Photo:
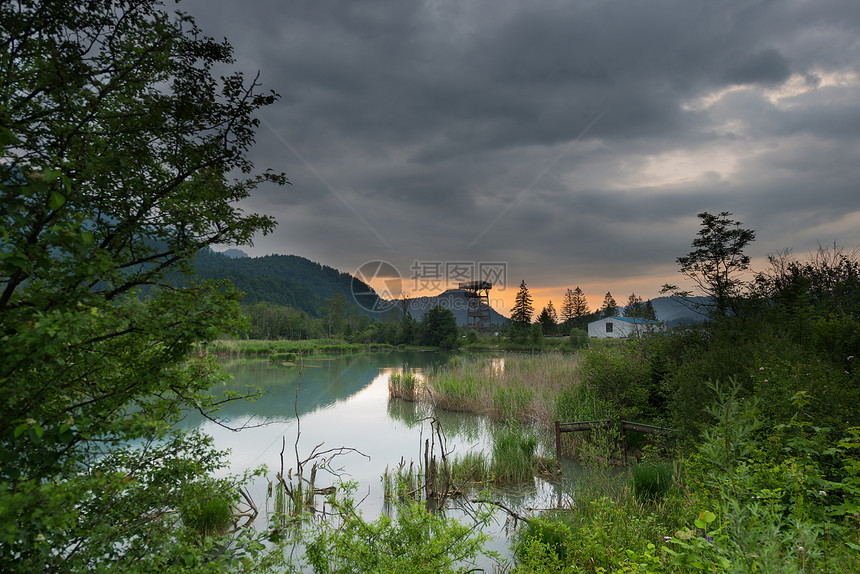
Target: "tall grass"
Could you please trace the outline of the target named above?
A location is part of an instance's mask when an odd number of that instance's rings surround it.
[[[437,407],[444,409],[473,412],[486,415],[496,421],[515,421],[538,428],[547,444],[554,438],[553,426],[556,420],[568,422],[609,418],[613,412],[608,404],[596,398],[595,391],[583,384],[580,353],[517,354],[513,353],[500,357],[456,357],[444,368],[427,376],[425,384]],[[585,447],[593,447],[594,433],[567,433],[562,436],[562,452],[566,454],[580,453]]]
[[[390,374],[388,383],[389,395],[392,398],[400,398],[407,401],[416,401],[420,387],[420,382],[417,375],[411,372],[399,373],[395,372]]]
[[[539,422],[550,428],[555,416],[557,398],[560,393],[571,392],[580,387],[581,379],[578,354],[552,354],[539,355],[519,354],[509,354],[504,357],[456,357],[444,368],[428,376],[426,383],[437,405],[445,409],[469,411],[488,415],[495,420],[515,419],[524,422]]]
[[[483,452],[469,452],[464,455],[455,457],[451,467],[451,474],[452,482],[456,485],[466,485],[483,484],[489,482],[492,476],[491,463]]]
[[[201,537],[222,535],[230,529],[233,523],[233,513],[230,500],[222,496],[214,495],[189,505],[182,510],[181,514],[183,522],[188,528],[199,533]]]
[[[519,483],[532,480],[535,466],[535,453],[537,446],[537,439],[532,432],[516,423],[501,426],[493,431],[493,437],[491,471],[496,483]]]
[[[420,498],[421,489],[420,486],[420,476],[421,472],[420,468],[416,468],[412,462],[407,467],[402,460],[397,469],[391,470],[387,466],[382,477],[383,484],[384,500],[387,502],[397,499],[402,500],[408,498]]]
[[[631,468],[631,484],[634,495],[640,501],[653,501],[662,499],[672,487],[674,480],[673,466],[671,462],[656,461],[634,464]]]

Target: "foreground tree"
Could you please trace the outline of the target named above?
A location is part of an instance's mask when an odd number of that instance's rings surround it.
[[[741,222],[731,219],[731,212],[722,212],[717,215],[703,212],[696,215],[701,221],[701,228],[692,244],[693,250],[688,255],[677,258],[681,273],[696,285],[699,293],[711,301],[705,306],[713,317],[718,318],[725,317],[730,311],[736,314],[738,310],[737,305],[746,285],[741,275],[749,269],[750,257],[744,253],[745,248],[756,238],[753,230],[741,228]],[[693,292],[681,290],[676,285],[664,284],[660,292],[684,298],[690,297]]]
[[[263,182],[286,183],[282,174],[256,174],[245,153],[253,143],[256,110],[275,101],[275,94],[256,94],[257,85],[236,74],[217,79],[211,69],[233,62],[230,45],[203,37],[189,16],[171,15],[155,0],[83,2],[21,0],[0,5],[0,341],[0,571],[90,571],[233,570],[260,548],[246,532],[230,544],[220,535],[231,526],[230,509],[239,494],[234,480],[211,477],[225,462],[206,437],[173,429],[184,409],[197,409],[214,420],[217,402],[206,389],[226,377],[211,359],[197,354],[198,344],[243,326],[234,294],[226,287],[158,288],[167,271],[188,269],[192,254],[211,244],[241,245],[274,227],[272,218],[244,213],[234,205]],[[218,528],[203,537],[199,527],[213,505],[222,517]],[[141,286],[149,289],[145,302],[135,296]]]

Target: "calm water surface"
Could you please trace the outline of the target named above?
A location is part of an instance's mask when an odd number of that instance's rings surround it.
[[[231,389],[242,390],[249,386],[261,388],[266,394],[254,402],[237,401],[226,406],[222,413],[233,427],[264,425],[233,432],[200,417],[189,415],[182,423],[185,428],[199,428],[214,438],[217,449],[231,451],[229,473],[238,474],[250,468],[266,465],[268,479],[260,479],[250,489],[258,508],[265,509],[268,480],[273,479],[280,466],[280,453],[285,440],[284,469],[296,468],[296,440],[300,457],[304,459],[321,442],[320,450],[348,447],[359,451],[336,457],[330,464],[340,476],[319,471],[315,480],[318,488],[336,484],[339,479],[357,481],[356,500],[364,499],[360,507],[366,517],[371,518],[382,512],[384,506],[382,476],[386,467],[394,468],[402,461],[420,463],[425,439],[430,437],[429,407],[388,397],[388,376],[394,372],[411,372],[421,376],[443,366],[453,355],[440,352],[391,352],[305,359],[302,368],[272,365],[265,360],[250,359],[224,360],[225,369],[235,378]],[[489,451],[490,425],[484,416],[440,411],[436,414],[442,425],[450,458],[471,451]],[[500,493],[507,505],[516,509],[551,507],[561,500],[560,488],[538,479],[514,492]],[[493,549],[506,554],[506,515],[500,512],[496,524],[487,533],[494,537]],[[578,474],[577,469],[565,466],[565,475]]]

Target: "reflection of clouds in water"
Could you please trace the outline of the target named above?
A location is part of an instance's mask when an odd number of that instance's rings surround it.
[[[280,415],[273,423],[261,428],[232,432],[208,422],[201,423],[200,428],[214,438],[216,449],[232,449],[228,459],[231,466],[220,475],[235,474],[266,464],[269,472],[252,483],[251,494],[261,509],[265,507],[268,482],[280,468],[280,450],[285,442],[283,471],[296,466],[295,446],[298,424],[293,413],[296,388],[299,384],[299,408],[301,432],[298,445],[299,454],[303,459],[321,442],[323,450],[342,446],[353,448],[369,456],[369,460],[355,453],[337,458],[332,465],[348,473],[343,478],[358,481],[363,512],[370,518],[383,511],[384,505],[381,477],[386,466],[393,468],[400,462],[421,464],[424,441],[433,435],[437,454],[440,446],[430,420],[438,420],[444,433],[449,458],[453,459],[471,452],[489,453],[491,449],[491,425],[485,417],[469,413],[434,410],[429,401],[411,402],[388,397],[388,378],[391,373],[413,373],[422,379],[440,365],[448,362],[447,356],[433,353],[393,353],[315,360],[315,368],[306,367],[301,375],[293,368],[270,368],[263,362],[235,364],[228,369],[235,374],[237,389],[252,381],[270,393],[254,403],[247,404],[233,413],[234,422],[255,421],[276,412]],[[526,485],[513,489],[494,489],[494,495],[511,508],[523,513],[567,503],[563,491],[574,491],[567,483],[563,488],[537,478]],[[486,531],[496,539],[490,546],[506,553],[505,513],[499,510],[496,523]],[[487,368],[499,372],[505,368],[504,357],[486,357]],[[317,487],[336,485],[337,477],[321,472],[317,476]]]

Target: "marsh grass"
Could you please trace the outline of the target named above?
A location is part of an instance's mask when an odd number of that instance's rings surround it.
[[[233,526],[233,514],[231,501],[224,497],[215,495],[190,505],[183,509],[181,514],[183,523],[190,529],[198,533],[203,537],[223,535]]]
[[[535,454],[538,442],[537,438],[531,429],[523,427],[515,422],[497,427],[493,432],[492,439],[492,461],[490,467],[495,483],[499,484],[528,482],[533,479],[535,467]]]
[[[511,353],[501,357],[455,357],[442,369],[427,376],[425,384],[435,405],[441,409],[480,413],[497,422],[514,420],[526,425],[534,425],[545,445],[554,442],[554,420],[569,422],[610,418],[613,411],[607,403],[598,399],[594,391],[583,383],[580,353],[551,353],[533,354]],[[578,456],[587,451],[595,449],[594,441],[599,439],[594,432],[562,434],[562,453],[569,456]]]
[[[630,468],[631,476],[631,487],[635,497],[641,502],[661,500],[674,485],[673,463],[662,461],[636,463]]]
[[[540,422],[550,427],[555,414],[557,397],[561,392],[571,392],[581,385],[578,354],[545,353],[540,355],[520,354],[508,354],[504,357],[456,357],[444,368],[427,376],[426,384],[439,408],[475,412],[487,415],[497,421],[515,419],[524,422]]]
[[[297,359],[296,353],[292,352],[278,352],[274,353],[270,353],[268,356],[268,362],[285,363],[295,363]]]
[[[396,469],[390,470],[387,465],[382,478],[383,485],[384,501],[389,502],[395,500],[403,500],[420,496],[420,478],[421,470],[415,467],[410,461],[408,468],[403,460]]]
[[[455,457],[452,464],[451,471],[452,482],[457,485],[469,485],[488,484],[492,479],[492,471],[490,462],[485,454],[481,452],[469,452],[462,456]]]
[[[408,401],[416,401],[420,388],[420,381],[417,375],[411,372],[399,373],[390,373],[388,383],[389,397],[394,398],[399,398]]]

